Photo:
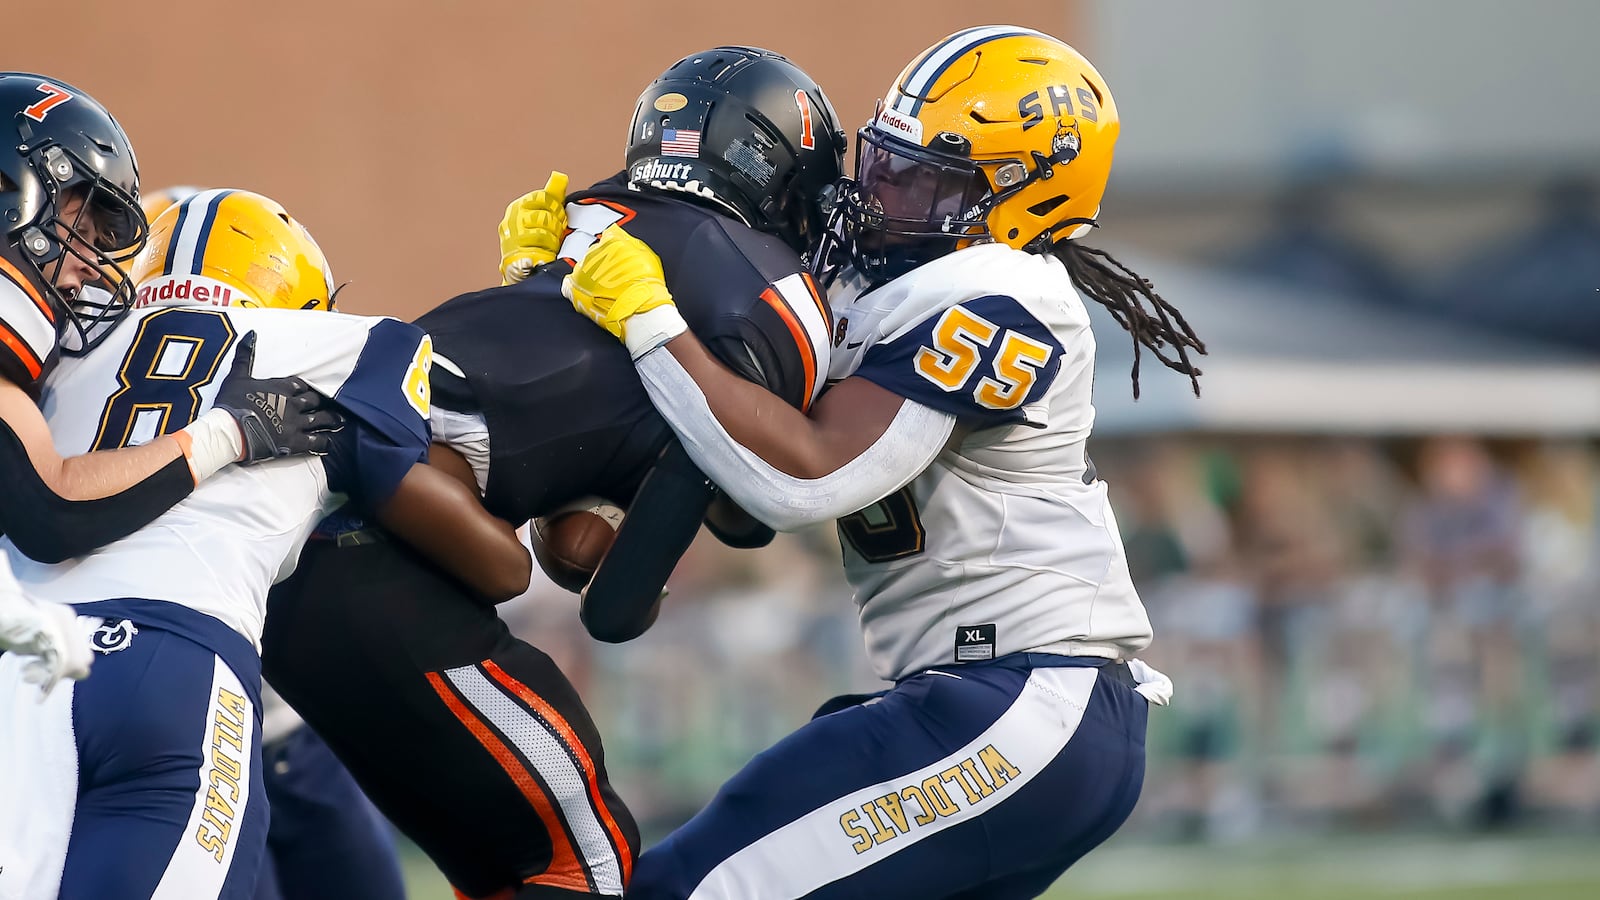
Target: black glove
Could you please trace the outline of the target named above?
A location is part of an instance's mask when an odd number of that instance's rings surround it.
[[[324,408],[326,400],[299,377],[255,378],[251,374],[255,354],[256,332],[250,331],[241,339],[231,370],[220,386],[213,406],[227,412],[235,418],[243,434],[244,448],[239,464],[246,465],[307,453],[320,455],[328,453],[332,434],[343,426],[344,418],[330,408]]]

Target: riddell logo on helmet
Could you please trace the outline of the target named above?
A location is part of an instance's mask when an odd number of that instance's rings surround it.
[[[651,160],[635,165],[630,174],[630,179],[637,182],[646,181],[666,181],[683,180],[691,177],[691,165],[687,163],[664,163],[658,160]]]
[[[234,291],[226,285],[209,278],[187,275],[182,276],[172,275],[152,280],[139,288],[133,306],[139,308],[155,304],[192,303],[226,307],[234,304]]]
[[[918,145],[922,145],[923,129],[921,121],[917,118],[900,113],[890,108],[886,107],[880,111],[874,125],[880,130],[908,140]]]

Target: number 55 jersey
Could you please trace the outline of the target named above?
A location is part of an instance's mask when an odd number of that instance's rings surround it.
[[[259,647],[268,587],[292,571],[302,545],[318,521],[347,498],[368,506],[386,501],[412,464],[427,459],[429,343],[419,328],[397,321],[332,313],[228,306],[230,288],[199,275],[166,276],[145,286],[140,300],[155,304],[134,310],[92,354],[63,360],[46,382],[42,406],[58,451],[65,456],[144,443],[182,428],[209,409],[244,335],[256,332],[253,374],[261,377],[298,376],[333,401],[346,419],[327,456],[289,458],[248,467],[230,466],[202,482],[191,495],[142,529],[91,554],[51,566],[31,561],[6,540],[3,545],[26,593],[38,599],[66,603],[137,598],[178,603],[219,620]]]
[[[847,576],[855,589],[868,654],[879,676],[894,681],[940,664],[985,660],[1024,650],[1112,658],[1132,656],[1151,642],[1151,626],[1131,581],[1105,483],[1096,479],[1084,447],[1095,419],[1091,398],[1095,346],[1085,308],[1059,260],[987,243],[952,253],[869,291],[848,273],[829,292],[836,323],[829,380],[857,375],[910,400],[950,413],[969,430],[905,488],[838,522]]]

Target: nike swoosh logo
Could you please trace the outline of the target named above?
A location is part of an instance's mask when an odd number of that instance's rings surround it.
[[[864,340],[851,343],[848,343],[845,345],[846,349],[854,349],[860,347],[864,342]]]

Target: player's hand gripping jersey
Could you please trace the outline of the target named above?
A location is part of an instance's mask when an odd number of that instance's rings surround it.
[[[383,502],[413,464],[426,458],[429,354],[426,337],[415,327],[394,320],[286,310],[228,307],[230,288],[202,276],[176,275],[145,284],[140,307],[91,355],[64,360],[47,382],[43,408],[60,453],[74,454],[141,443],[182,428],[210,408],[248,333],[255,333],[253,372],[259,376],[298,376],[336,402],[348,418],[325,457],[299,457],[226,470],[204,481],[190,496],[143,529],[96,552],[55,565],[38,564],[17,552],[8,539],[3,544],[23,589],[38,600],[78,603],[125,598],[155,599],[181,604],[220,620],[259,647],[268,585],[291,572],[301,545],[320,518],[349,497],[367,507]]]
[[[574,313],[561,294],[561,279],[609,226],[623,225],[660,255],[666,279],[689,326],[731,369],[803,409],[820,393],[828,362],[829,315],[795,253],[775,238],[747,229],[728,217],[660,194],[630,191],[621,175],[570,196],[567,234],[558,260],[522,282],[457,297],[416,320],[432,336],[439,363],[433,370],[436,438],[459,448],[472,464],[489,510],[517,524],[545,514],[578,497],[593,493],[625,506],[672,435],[642,388],[623,347]],[[488,432],[461,418],[451,413],[480,414]]]

